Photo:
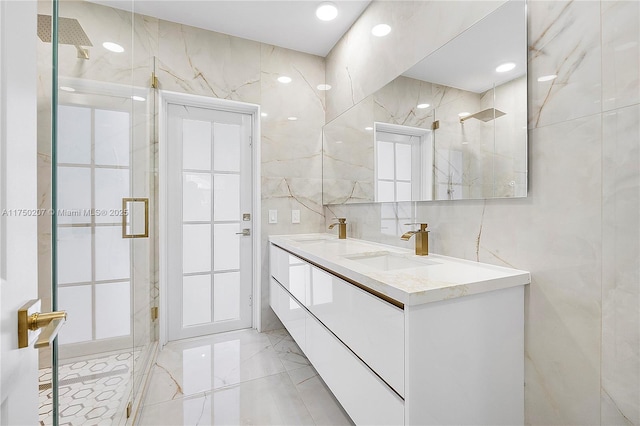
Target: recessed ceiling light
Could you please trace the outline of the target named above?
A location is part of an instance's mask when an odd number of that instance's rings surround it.
[[[262,117],[266,117],[269,115],[265,112],[262,112],[261,115]]]
[[[146,100],[145,98],[140,96],[134,96],[136,95],[132,96],[131,97],[132,100],[141,102]]]
[[[330,21],[336,18],[338,13],[337,7],[334,3],[330,2],[324,2],[320,4],[316,10],[316,15],[320,20],[325,21]]]
[[[322,91],[326,91],[331,89],[332,87],[331,85],[327,84],[319,84],[317,87],[318,90]]]
[[[517,64],[510,62],[509,63],[505,63],[500,65],[496,68],[496,72],[500,72],[500,73],[509,71],[515,68]]]
[[[431,105],[427,103],[422,103],[424,104],[418,104],[417,107],[419,109],[424,109],[429,107]]]
[[[463,117],[469,116],[471,114],[468,112],[462,112],[457,115],[462,118]]]
[[[60,86],[59,89],[66,92],[74,92],[77,90],[73,88],[68,86]]]
[[[340,140],[339,140],[334,142],[337,144],[341,144],[344,142]]]
[[[287,84],[291,82],[292,80],[290,77],[286,76],[281,76],[276,79],[281,83],[286,84]]]
[[[120,53],[124,52],[124,48],[120,45],[112,42],[103,42],[103,47],[108,50],[116,53]]]
[[[369,131],[373,130],[373,127],[365,127],[365,130]]]
[[[391,27],[389,25],[385,24],[379,24],[375,26],[374,26],[371,31],[374,36],[381,37],[388,35],[391,31]]]
[[[298,120],[298,118],[294,116],[292,116],[287,118],[289,119],[287,120],[294,121]]]
[[[549,75],[547,75],[539,77],[537,80],[539,82],[545,82],[553,80],[557,78],[557,75],[553,74]]]

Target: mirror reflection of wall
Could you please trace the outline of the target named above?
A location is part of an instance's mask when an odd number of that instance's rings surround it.
[[[527,197],[527,125],[526,28],[525,1],[510,0],[388,84],[324,126],[323,155],[323,204],[469,199],[504,197]],[[401,141],[400,135],[420,137],[416,134],[398,131],[402,126],[429,132],[430,148],[419,153],[416,142]]]

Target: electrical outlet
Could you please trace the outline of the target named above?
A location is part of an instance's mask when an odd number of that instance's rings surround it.
[[[291,220],[292,224],[299,224],[300,222],[300,210],[292,210],[291,213]]]
[[[269,210],[268,217],[268,223],[271,224],[277,224],[278,219],[277,218],[277,210]]]

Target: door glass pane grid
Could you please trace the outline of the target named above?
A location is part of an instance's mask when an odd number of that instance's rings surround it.
[[[131,285],[130,242],[121,239],[120,199],[129,193],[130,183],[130,114],[125,111],[99,109],[81,106],[61,105],[58,115],[64,124],[59,131],[61,157],[57,167],[60,175],[57,191],[60,201],[58,228],[60,308],[69,311],[68,325],[60,331],[60,344],[86,342],[115,337],[126,337],[131,335]]]
[[[377,141],[377,150],[378,154],[377,163],[378,168],[377,185],[378,190],[376,201],[387,202],[410,201],[412,192],[411,167],[411,161],[406,162],[406,158],[411,158],[411,143],[407,143],[391,141]]]
[[[182,321],[184,327],[239,318],[240,258],[240,247],[238,233],[240,229],[240,126],[207,121],[182,119],[182,135],[183,219],[182,223],[183,237],[183,292]]]
[[[213,202],[214,220],[214,254],[213,261],[214,269],[213,282],[214,288],[213,295],[213,322],[219,322],[240,319],[240,282],[241,236],[237,234],[241,231],[241,175],[241,137],[242,133],[240,125],[215,122],[213,127],[214,133],[213,148],[214,180],[213,184],[214,192]]]

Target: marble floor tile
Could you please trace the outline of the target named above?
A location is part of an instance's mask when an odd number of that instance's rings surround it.
[[[158,362],[153,368],[149,386],[136,424],[160,426],[187,425],[227,425],[250,424],[277,425],[334,425],[352,424],[350,419],[286,330],[282,329],[259,334],[254,330],[245,330],[169,343],[158,355]]]
[[[302,351],[285,329],[279,329],[281,330],[270,331],[265,333],[269,338],[285,369],[289,371],[304,367],[310,366],[310,363]]]
[[[287,373],[280,373],[274,375],[253,380],[202,394],[162,403],[144,406],[141,415],[138,425],[168,426],[179,425],[237,425],[246,424],[269,425],[314,425],[313,420],[290,378]]]
[[[326,385],[319,376],[316,370],[312,366],[308,366],[289,371],[288,373],[297,390],[310,413],[316,425],[354,425],[352,421]]]
[[[200,338],[171,342],[161,350],[153,367],[151,379],[145,403],[151,404],[203,393],[208,391],[275,374],[286,371],[281,358],[267,336],[251,330],[234,331]]]

